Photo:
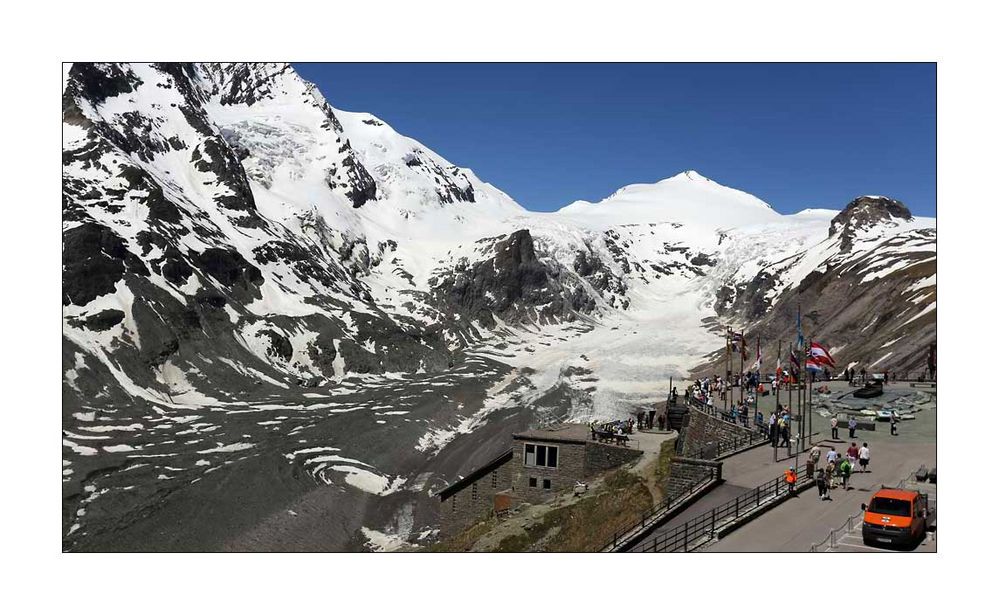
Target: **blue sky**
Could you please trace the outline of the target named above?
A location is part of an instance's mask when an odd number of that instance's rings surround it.
[[[786,214],[807,207],[841,208],[857,195],[882,194],[904,201],[916,215],[936,216],[936,69],[934,64],[357,64],[296,64],[301,76],[317,84],[335,108],[371,112],[459,166],[469,167],[529,209],[551,211],[578,199],[598,201],[627,184],[653,182],[692,168],[717,182],[752,193]]]

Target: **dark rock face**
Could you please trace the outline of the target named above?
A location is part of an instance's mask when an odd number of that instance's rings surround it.
[[[124,276],[126,272],[148,277],[149,272],[142,260],[128,250],[123,239],[106,227],[96,223],[84,223],[65,232],[63,236],[63,305],[85,305],[97,297],[114,292],[115,286]]]
[[[93,331],[105,331],[109,330],[123,321],[125,316],[124,312],[114,309],[107,309],[92,315],[82,320],[76,320],[71,322],[74,326],[83,327]]]
[[[451,274],[436,282],[431,280],[434,291],[441,301],[457,312],[489,326],[496,324],[492,314],[518,322],[531,321],[527,308],[545,306],[539,316],[549,317],[567,310],[557,281],[546,266],[538,259],[531,233],[527,229],[516,231],[493,245],[493,257],[469,265],[464,259]]]
[[[293,351],[292,345],[288,339],[276,331],[271,329],[263,329],[257,333],[258,337],[266,338],[269,342],[269,346],[268,353],[281,359],[286,362],[290,361]]]
[[[327,185],[333,190],[342,190],[344,195],[352,202],[354,208],[359,208],[367,202],[375,199],[377,194],[377,188],[373,179],[364,167],[359,163],[355,154],[351,151],[347,153],[340,166],[335,165],[330,168],[327,177]]]
[[[107,99],[122,94],[131,92],[143,81],[117,63],[74,63],[70,70],[70,80],[65,96],[69,98],[80,96],[96,104],[100,104]]]
[[[254,265],[248,262],[236,251],[232,249],[210,248],[203,252],[192,255],[192,259],[197,263],[199,270],[209,275],[227,287],[231,287],[239,285],[245,288],[262,284],[263,280],[260,270]]]

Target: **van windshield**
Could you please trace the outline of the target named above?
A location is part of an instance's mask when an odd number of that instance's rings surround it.
[[[878,497],[873,499],[869,507],[869,511],[873,513],[900,516],[910,516],[911,508],[909,501],[890,498],[882,498]]]

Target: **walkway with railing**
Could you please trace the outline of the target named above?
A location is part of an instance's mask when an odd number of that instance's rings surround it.
[[[682,491],[666,498],[658,504],[644,512],[639,522],[620,527],[615,531],[612,539],[601,551],[605,552],[616,551],[639,540],[645,533],[663,521],[673,512],[688,504],[693,498],[720,480],[720,467],[712,469],[706,467],[705,475],[699,480],[692,483]]]
[[[754,488],[679,525],[673,527],[642,542],[634,551],[639,552],[689,552],[706,544],[718,536],[732,529],[766,509],[791,496],[790,488],[781,476]],[[812,480],[804,475],[804,465],[798,469],[799,481],[795,488],[796,492],[811,486]]]
[[[721,463],[719,462],[716,469],[710,471],[706,468],[702,478],[685,486],[681,492],[672,494],[662,502],[646,511],[638,522],[616,530],[612,540],[605,546],[604,551],[617,551],[630,548],[652,531],[673,519],[682,510],[721,482]],[[743,433],[731,439],[710,443],[692,452],[676,458],[676,462],[690,464],[696,461],[708,462],[745,452],[767,442],[769,438],[758,432],[747,430]],[[681,440],[677,440],[678,446],[681,446]]]

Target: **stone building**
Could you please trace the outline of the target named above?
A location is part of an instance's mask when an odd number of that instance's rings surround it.
[[[585,480],[635,459],[641,455],[641,451],[634,448],[597,442],[592,439],[589,425],[563,424],[548,428],[524,431],[513,435],[512,489],[517,498],[532,502],[543,501],[558,491],[572,488],[577,481],[585,482]]]
[[[513,435],[513,447],[437,493],[440,503],[441,535],[452,535],[491,512],[501,512],[523,501],[535,503],[545,501],[560,491],[572,489],[577,481],[584,481],[636,459],[643,454],[637,448],[596,442],[592,439],[589,425],[561,424],[549,428],[528,430]]]
[[[440,501],[440,522],[442,535],[453,535],[494,510],[494,499],[497,493],[510,489],[511,481],[513,450],[508,449],[501,454],[461,479],[451,484],[436,494]]]

